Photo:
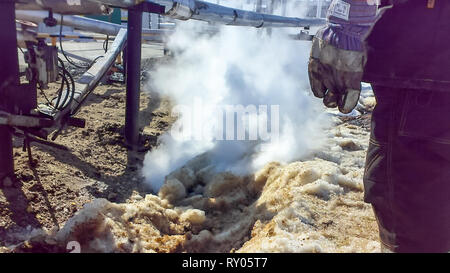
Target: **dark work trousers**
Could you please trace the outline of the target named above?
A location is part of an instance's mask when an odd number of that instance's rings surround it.
[[[373,112],[370,142],[366,160],[366,165],[364,177],[365,201],[372,204],[379,226],[381,242],[389,249],[396,252],[450,252],[450,92],[441,92],[426,90],[411,90],[379,86],[375,85],[373,89],[377,100],[377,104]]]

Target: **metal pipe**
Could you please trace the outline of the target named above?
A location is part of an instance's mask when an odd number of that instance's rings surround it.
[[[306,27],[320,25],[325,25],[326,20],[318,18],[298,18],[273,15],[231,8],[207,2],[196,0],[156,0],[152,1],[146,0],[87,0],[69,1],[47,0],[27,0],[28,4],[19,7],[22,9],[28,5],[33,8],[47,9],[51,9],[55,12],[59,11],[68,14],[86,14],[90,13],[90,9],[78,4],[79,3],[86,3],[86,5],[98,5],[103,4],[125,8],[131,8],[136,5],[143,2],[148,2],[157,3],[165,6],[165,15],[177,19],[185,20],[192,19],[228,25],[262,27]],[[77,3],[70,5],[69,2]],[[93,31],[101,33],[101,31]]]
[[[106,4],[99,1],[83,0],[70,1],[54,0],[22,0],[16,4],[16,10],[51,10],[54,12],[65,14],[109,14],[113,11]]]
[[[262,27],[305,27],[325,24],[326,20],[318,18],[305,19],[264,14],[225,7],[218,5],[201,1],[193,0],[154,0],[165,6],[166,11],[165,15],[177,19],[185,20],[192,19],[228,25]],[[117,34],[120,29],[125,28],[124,26],[79,16],[65,16],[64,21],[65,25],[71,26],[82,30],[94,32],[112,36]],[[15,16],[19,19],[38,23],[43,21],[49,14],[45,11],[33,11],[17,10]],[[143,29],[144,39],[148,41],[163,42],[163,35],[171,33],[171,30],[163,29]],[[59,24],[61,20],[61,14],[53,14]]]
[[[40,108],[40,111],[48,115],[53,117],[54,123],[55,126],[62,127],[66,117],[76,114],[93,89],[97,86],[99,82],[108,71],[113,64],[115,60],[125,46],[127,38],[127,30],[122,28],[117,35],[114,41],[107,52],[105,53],[104,57],[97,60],[76,82],[76,87],[72,103],[69,108],[66,104],[60,106],[64,108],[64,110],[60,111],[50,108]],[[66,96],[65,89],[62,94],[62,98]]]
[[[216,23],[228,25],[262,27],[306,27],[322,25],[326,24],[326,20],[318,18],[300,18],[279,16],[231,8],[207,2],[195,0],[156,0],[153,2],[166,6],[166,11],[165,15],[176,19],[187,20],[191,19],[204,21],[212,23]]]
[[[76,89],[74,99],[74,103],[70,107],[72,115],[78,111],[86,97],[97,85],[101,79],[106,73],[113,64],[117,57],[125,46],[127,38],[127,29],[121,29],[117,35],[109,50],[105,53],[104,57],[97,60],[88,71],[85,72],[76,82]]]
[[[109,50],[105,54],[103,58],[101,58],[88,69],[76,82],[76,87],[71,105],[69,106],[66,104],[60,106],[64,110],[60,111],[50,107],[46,108],[41,107],[39,111],[53,117],[54,125],[61,129],[51,138],[54,140],[69,119],[69,117],[75,115],[89,95],[103,77],[109,70],[124,47],[127,39],[127,30],[122,28],[119,32]],[[65,89],[60,96],[65,97],[67,92]],[[51,131],[55,128],[48,128]]]
[[[28,41],[33,42],[37,42],[36,36],[37,36],[35,32],[33,32],[25,30],[17,30],[17,46],[22,48],[26,48],[26,42]]]
[[[137,9],[130,9],[129,12],[128,31],[127,54],[127,66],[126,70],[127,74],[126,81],[127,85],[126,90],[126,102],[125,125],[125,129],[124,131],[126,144],[129,145],[132,150],[136,150],[139,142],[139,113],[140,91],[140,85],[141,53],[141,41],[142,15],[142,11]]]
[[[81,30],[104,34],[106,35],[115,36],[122,29],[126,29],[126,26],[123,26],[111,23],[93,19],[80,16],[67,15],[63,17],[64,25],[73,27]],[[49,14],[45,11],[20,10],[16,10],[16,18],[23,20],[38,23],[42,22]],[[142,33],[146,34],[143,39],[151,41],[160,41],[162,40],[161,36],[165,34],[171,33],[173,31],[159,29],[157,30],[146,29],[142,29]],[[53,16],[57,21],[59,25],[61,21],[61,15],[55,13]]]
[[[30,128],[37,127],[35,128],[43,127],[47,127],[52,126],[53,122],[50,120],[36,117],[20,115],[13,115],[7,112],[1,111],[0,112],[0,125],[4,125],[18,127],[26,127]]]
[[[109,5],[123,8],[127,8],[132,7],[139,4],[140,3],[146,1],[144,0],[90,0],[92,1]]]
[[[119,31],[121,29],[120,25],[79,16],[74,16],[68,15],[63,17],[64,25],[74,27],[82,30],[105,34],[106,35],[116,35]],[[48,17],[48,12],[44,11],[26,10],[16,10],[16,18],[22,20],[29,21],[37,23],[43,22],[44,18]],[[57,21],[59,25],[61,21],[61,14],[54,13],[53,16]]]
[[[258,13],[241,10],[227,8],[221,6],[200,1],[195,1],[195,12],[192,17],[192,19],[202,20],[210,22],[215,19],[219,22],[221,21],[227,25],[262,27],[306,27],[320,25],[324,25],[327,21],[320,19],[306,19],[265,14]]]

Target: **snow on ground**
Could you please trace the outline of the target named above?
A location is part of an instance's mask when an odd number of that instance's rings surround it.
[[[252,175],[241,177],[228,173],[215,173],[207,153],[190,160],[187,164],[168,175],[158,195],[134,196],[126,203],[118,204],[102,199],[97,199],[86,205],[57,232],[36,236],[39,232],[35,231],[33,240],[63,247],[70,241],[80,242],[82,252],[360,252],[376,252],[380,250],[377,225],[370,205],[363,202],[362,176],[368,139],[368,130],[348,122],[343,122],[335,116],[335,126],[329,129],[327,146],[307,159],[282,165],[274,161]],[[368,90],[360,102],[372,96]]]

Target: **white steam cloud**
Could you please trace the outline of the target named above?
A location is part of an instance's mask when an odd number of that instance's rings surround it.
[[[176,31],[170,38],[167,46],[174,54],[174,58],[169,62],[158,66],[152,71],[148,89],[171,98],[179,115],[179,119],[170,130],[159,138],[159,145],[147,154],[144,161],[143,175],[155,193],[163,185],[165,176],[199,154],[207,152],[218,171],[230,171],[240,174],[253,172],[271,161],[286,162],[301,159],[320,147],[324,138],[323,130],[329,123],[320,101],[311,96],[307,73],[307,63],[310,50],[310,42],[289,40],[285,31],[275,28],[269,36],[265,31],[251,28],[226,26],[221,28],[217,34],[198,34],[206,24],[195,22],[183,22],[178,24]],[[261,110],[267,108],[266,112],[251,111],[241,117],[234,117],[235,125],[226,127],[228,120],[217,118],[227,106],[242,106],[247,109]],[[262,125],[267,125],[270,141],[248,140]],[[237,125],[239,121],[248,126],[245,133],[246,140],[237,140]],[[225,140],[228,129],[232,131],[233,140]],[[258,126],[251,122],[256,115]],[[222,120],[224,127],[216,124]],[[184,132],[180,137],[179,130]],[[227,127],[225,132],[220,131]]]

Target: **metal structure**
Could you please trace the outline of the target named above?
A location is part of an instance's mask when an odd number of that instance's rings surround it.
[[[185,20],[193,19],[212,23],[239,26],[266,27],[307,27],[319,25],[322,25],[326,22],[322,19],[305,19],[290,17],[286,17],[236,9],[223,6],[207,2],[194,0],[179,0],[175,1],[169,0],[155,0],[155,2],[165,6],[166,8],[165,15],[178,19]]]
[[[112,11],[107,4],[101,3],[101,1],[88,1],[84,0],[74,1],[48,0],[21,0],[16,2],[16,9],[21,10],[52,10],[52,12],[67,14],[108,14]]]
[[[3,29],[0,33],[1,40],[0,47],[2,54],[1,60],[3,65],[0,68],[0,110],[5,112],[8,114],[16,114],[21,107],[16,107],[19,99],[14,97],[15,90],[19,89],[23,91],[19,83],[19,71],[17,47],[16,29],[15,16],[14,17],[15,4],[13,0],[2,0],[0,3],[1,16],[0,17],[0,23]],[[2,182],[5,179],[10,179],[14,172],[14,165],[12,139],[12,128],[7,124],[0,124],[0,178]],[[34,92],[32,89],[30,93]]]
[[[136,9],[129,9],[129,16],[128,27],[129,35],[129,43],[127,47],[127,75],[126,79],[127,89],[126,103],[125,124],[125,138],[126,144],[130,146],[132,149],[136,149],[139,139],[139,119],[138,121],[139,113],[140,89],[140,71],[141,49],[141,40],[142,18],[142,10]]]
[[[84,127],[84,121],[74,117],[91,92],[111,67],[122,50],[125,54],[126,96],[125,135],[126,143],[132,152],[139,146],[139,124],[141,42],[143,38],[157,41],[170,30],[158,30],[142,29],[142,13],[146,12],[159,14],[181,20],[198,20],[216,24],[258,27],[307,27],[324,24],[324,20],[315,18],[309,19],[286,17],[236,9],[197,0],[157,0],[153,2],[146,0],[75,0],[71,1],[49,0],[0,0],[0,23],[2,27],[0,48],[2,53],[0,71],[0,187],[4,180],[14,180],[14,164],[12,138],[13,134],[24,138],[24,148],[28,149],[29,156],[31,160],[30,142],[38,142],[57,147],[59,146],[46,140],[50,133],[54,132],[52,141],[65,126]],[[115,40],[103,57],[90,65],[80,79],[75,82],[58,57],[58,48],[54,45],[47,45],[44,38],[31,30],[28,22],[43,22],[49,26],[66,24],[79,29],[111,36],[115,36]],[[73,15],[109,13],[112,7],[128,8],[129,18],[127,27]],[[48,107],[37,107],[37,90],[46,88],[47,84],[56,80],[60,76],[62,83],[57,97],[50,102]],[[26,72],[27,83],[20,82],[17,46],[25,48],[24,56],[28,65]],[[16,19],[21,19],[22,29],[16,30]]]
[[[113,36],[117,35],[121,29],[125,29],[128,27],[106,22],[97,20],[80,16],[71,15],[67,15],[63,17],[64,25],[70,26],[82,30],[97,33]],[[44,11],[28,10],[16,10],[16,19],[38,23],[43,21],[44,19],[48,17],[48,12]],[[157,29],[142,29],[144,39],[149,40],[154,40],[161,41],[160,36],[168,34],[172,31],[161,30]],[[53,17],[56,21],[58,25],[61,21],[61,14],[55,13],[54,12]]]

